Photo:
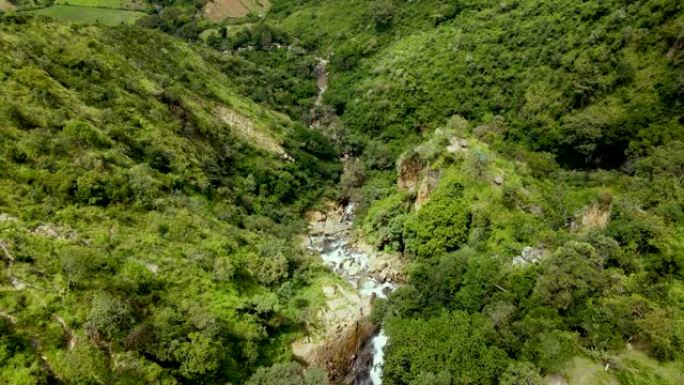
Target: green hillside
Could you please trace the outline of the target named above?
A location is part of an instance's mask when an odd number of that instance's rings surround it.
[[[78,23],[101,24],[114,26],[121,24],[133,24],[136,20],[145,15],[144,13],[140,12],[117,9],[100,8],[89,6],[63,5],[55,5],[50,7],[27,11],[25,12],[29,13],[46,16],[62,20]]]
[[[65,25],[14,17],[0,24],[0,114],[2,139],[0,143],[0,238],[4,268],[0,312],[0,382],[10,384],[57,382],[119,384],[240,381],[258,366],[289,358],[289,338],[301,332],[298,297],[304,295],[319,275],[326,275],[289,240],[302,229],[301,210],[316,201],[339,170],[331,147],[323,136],[235,94],[230,80],[218,70],[224,60],[211,51],[185,44],[157,32],[136,28],[105,29]],[[224,122],[225,115],[239,118]],[[247,124],[252,134],[243,134]]]
[[[561,374],[570,384],[676,384],[682,381],[684,318],[681,293],[684,274],[684,203],[681,153],[684,147],[684,10],[678,1],[596,2],[568,1],[460,2],[432,1],[278,2],[271,11],[272,22],[331,59],[330,74],[325,100],[335,114],[328,113],[328,131],[341,138],[344,151],[361,157],[348,169],[353,175],[342,179],[344,192],[368,211],[360,226],[379,249],[398,250],[407,258],[409,281],[379,311],[390,337],[383,384],[542,384]],[[573,369],[578,356],[610,371],[592,377],[590,369]],[[626,357],[633,348],[657,359],[658,365],[637,355]]]
[[[458,1],[434,0],[273,0],[267,15],[208,20],[204,0],[135,2],[150,13],[137,19],[81,16],[79,12],[123,12],[110,1],[72,3],[0,15],[0,252],[3,262],[0,302],[0,384],[177,384],[324,385],[322,368],[303,368],[292,355],[290,344],[305,335],[323,309],[322,285],[337,278],[302,248],[306,211],[333,201],[356,204],[355,236],[402,260],[406,279],[387,300],[377,299],[371,319],[389,335],[381,384],[492,385],[678,385],[684,383],[684,7],[679,0],[593,1],[569,0]],[[47,1],[13,1],[20,9],[50,5]],[[75,15],[31,16],[67,9]],[[320,94],[315,81],[325,74],[326,89]]]

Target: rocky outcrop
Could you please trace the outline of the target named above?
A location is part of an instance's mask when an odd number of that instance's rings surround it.
[[[422,176],[423,170],[428,166],[428,162],[420,156],[420,152],[414,151],[401,156],[397,163],[398,177],[398,188],[414,192]]]
[[[420,182],[414,206],[415,209],[418,210],[426,203],[428,202],[434,190],[436,190],[437,186],[442,174],[440,170],[426,170],[423,177]]]
[[[449,138],[449,144],[447,147],[447,152],[452,153],[457,153],[467,151],[468,148],[470,144],[468,140],[456,137],[453,137]]]
[[[316,315],[316,326],[307,337],[295,341],[292,346],[293,354],[301,361],[310,366],[326,368],[331,379],[336,382],[346,377],[350,371],[357,354],[361,346],[373,332],[373,325],[367,320],[371,310],[371,301],[355,292],[338,285],[324,288],[324,293],[327,298],[326,305]]]
[[[309,234],[314,237],[319,237],[318,241],[323,241],[344,232],[349,232],[351,229],[351,222],[345,219],[350,215],[348,214],[343,207],[333,204],[328,204],[325,212],[315,211],[308,212],[305,216],[309,221]]]
[[[542,262],[545,256],[546,252],[545,248],[535,248],[528,246],[522,249],[521,255],[514,257],[511,263],[516,266],[525,266],[529,264],[534,264]]]

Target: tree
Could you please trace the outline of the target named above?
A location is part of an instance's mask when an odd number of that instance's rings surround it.
[[[589,243],[570,242],[558,250],[543,266],[542,274],[537,280],[534,292],[541,298],[543,302],[561,310],[566,310],[574,306],[587,297],[593,294],[600,294],[607,284],[607,280],[603,269],[604,261]]]
[[[513,362],[501,376],[499,384],[502,385],[541,385],[544,383],[538,369],[528,362]]]
[[[372,4],[371,2],[370,10],[372,17],[377,27],[381,29],[387,27],[392,21],[395,15],[396,11],[394,4],[391,0],[375,0]]]
[[[121,336],[122,332],[126,331],[132,323],[133,319],[130,309],[125,303],[107,293],[99,293],[93,298],[90,312],[88,316],[87,325],[108,339],[111,340]]]
[[[443,313],[436,317],[428,319],[391,319],[387,324],[387,331],[390,337],[390,343],[387,349],[384,375],[389,383],[413,383],[425,380],[433,375],[435,379],[444,380],[449,374],[452,384],[496,384],[499,376],[507,366],[509,359],[506,353],[495,344],[495,331],[490,321],[481,315],[457,311],[452,313]]]
[[[246,385],[328,385],[326,373],[322,370],[317,368],[304,369],[298,363],[283,363],[281,364],[276,364],[270,367],[260,367],[255,374],[247,381]]]
[[[407,251],[419,257],[430,257],[440,252],[456,251],[467,241],[469,216],[469,209],[462,199],[447,197],[434,197],[415,215],[409,217],[405,222],[403,235]]]
[[[180,374],[184,377],[191,380],[196,380],[205,377],[211,377],[215,375],[223,356],[224,350],[219,342],[200,333],[190,333],[189,336],[190,341],[183,342],[174,353],[177,359],[180,363]]]

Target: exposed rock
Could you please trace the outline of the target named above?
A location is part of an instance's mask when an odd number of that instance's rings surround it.
[[[324,222],[327,218],[326,214],[319,211],[311,211],[307,213],[306,213],[305,217],[311,222]]]
[[[371,304],[369,300],[361,297],[358,293],[338,285],[324,287],[323,291],[327,298],[326,306],[319,311],[316,316],[318,328],[310,331],[310,335],[294,342],[292,348],[294,355],[309,365],[316,366],[324,366],[330,369],[334,369],[338,373],[329,373],[333,379],[343,375],[350,366],[352,357],[360,345],[372,333],[372,325],[365,319],[370,313]]]
[[[218,106],[215,112],[227,125],[231,127],[233,133],[247,142],[256,147],[278,155],[284,160],[289,162],[294,160],[290,155],[286,153],[279,140],[270,132],[266,128],[260,127],[250,118],[236,111],[223,106]]]
[[[325,296],[328,297],[333,297],[336,293],[336,288],[333,286],[324,286],[322,290]]]
[[[11,277],[11,283],[15,290],[20,291],[26,288],[28,286],[24,282],[20,280],[15,277]]]
[[[43,224],[30,231],[32,234],[49,238],[60,240],[75,240],[77,237],[77,233],[73,231],[67,230],[62,229],[57,226],[53,224]]]
[[[441,170],[429,170],[424,174],[426,174],[421,181],[420,185],[414,206],[416,210],[419,210],[424,204],[428,202],[431,196],[433,191],[437,188],[438,183],[441,178]]]
[[[3,318],[10,322],[12,325],[17,324],[17,320],[16,317],[15,317],[10,314],[0,311],[0,318]]]
[[[411,152],[401,156],[397,163],[398,175],[398,188],[414,192],[420,180],[423,169],[427,166],[427,162],[422,158],[418,152]]]
[[[362,266],[358,263],[353,263],[348,269],[348,274],[351,276],[355,276],[359,275],[362,271]]]
[[[527,212],[528,212],[534,215],[542,215],[543,213],[543,209],[541,206],[537,205],[531,205],[526,208]]]
[[[73,332],[68,326],[65,320],[57,314],[53,314],[53,318],[63,329],[65,336],[67,339],[67,350],[72,350],[76,346],[77,340],[76,336]]]
[[[353,373],[361,359],[357,354],[373,332],[373,326],[367,319],[371,312],[373,302],[376,297],[386,298],[389,292],[396,288],[396,283],[400,278],[401,254],[377,253],[372,246],[354,240],[354,235],[351,230],[354,214],[354,204],[343,207],[331,204],[325,214],[311,213],[307,216],[310,220],[310,230],[306,246],[309,250],[320,253],[323,262],[335,271],[346,281],[344,285],[324,286],[322,290],[326,300],[325,306],[317,311],[310,321],[309,335],[293,343],[292,348],[296,357],[308,365],[325,367],[333,383],[343,382],[347,378],[359,378]]]
[[[447,146],[447,152],[452,153],[457,153],[461,152],[466,151],[469,146],[469,141],[466,139],[464,139],[456,137],[453,137],[449,138],[449,143]]]
[[[493,182],[498,185],[502,185],[504,183],[504,179],[502,175],[498,175],[493,178]]]
[[[379,259],[374,259],[373,263],[369,266],[369,273],[377,273],[385,270],[389,267],[387,261]]]
[[[0,213],[0,222],[17,222],[17,218],[11,216],[5,213]]]
[[[568,385],[567,381],[562,375],[558,374],[555,374],[547,376],[547,384],[550,385]]]
[[[151,272],[152,274],[157,275],[159,271],[159,269],[158,265],[151,263],[143,262],[144,266],[148,269],[147,270]]]
[[[522,249],[521,255],[514,257],[512,261],[513,265],[525,266],[531,263],[540,263],[543,259],[545,255],[545,249],[541,248],[535,248],[528,246]]]

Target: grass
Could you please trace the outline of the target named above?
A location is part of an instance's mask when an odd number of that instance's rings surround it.
[[[246,16],[251,12],[262,14],[266,12],[270,7],[271,4],[269,0],[214,0],[207,3],[204,10],[205,16],[211,21],[217,22],[229,18],[238,18]]]
[[[56,5],[50,7],[37,10],[27,11],[27,13],[49,16],[58,19],[79,23],[98,23],[106,25],[131,24],[138,19],[146,14],[140,12],[112,9],[79,6],[63,5]],[[112,0],[96,0],[103,2],[112,2]],[[83,2],[89,2],[89,0],[79,0]]]
[[[125,0],[56,0],[54,4],[66,5],[70,5],[88,7],[115,8],[125,8],[126,2]]]

